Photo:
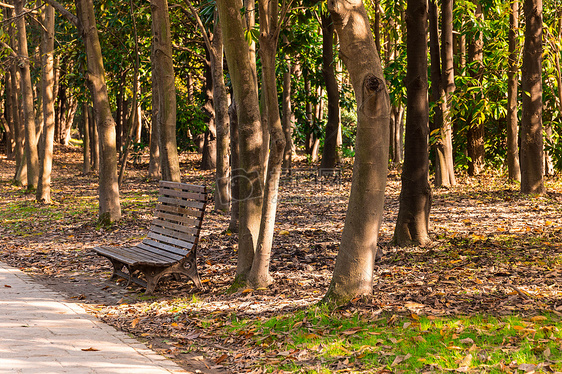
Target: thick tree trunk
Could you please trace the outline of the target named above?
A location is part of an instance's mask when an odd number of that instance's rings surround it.
[[[525,0],[524,11],[526,21],[525,42],[523,54],[522,77],[522,90],[527,94],[523,94],[521,129],[522,136],[521,149],[521,193],[541,194],[545,192],[543,176],[544,172],[542,111],[542,72],[541,68],[543,47],[542,46],[542,0]]]
[[[92,0],[76,0],[76,5],[81,34],[85,44],[87,60],[87,77],[92,95],[99,140],[100,157],[99,188],[99,220],[106,225],[121,219],[121,211],[117,175],[117,160],[115,126],[115,122],[112,116],[108,96],[101,50],[95,18]]]
[[[40,167],[39,182],[36,197],[39,202],[47,203],[51,203],[50,190],[50,186],[53,154],[54,132],[54,100],[54,44],[55,16],[54,9],[51,5],[46,5],[44,12],[43,26],[44,24],[43,37],[41,46],[42,52],[42,78],[41,85],[43,109],[42,111],[44,127],[41,139],[43,145],[39,148],[43,151],[40,158],[41,163]]]
[[[406,19],[407,33],[407,75],[406,79],[407,97],[407,109],[405,147],[405,156],[402,174],[402,184],[398,216],[394,234],[394,243],[400,246],[416,244],[425,245],[430,241],[428,233],[429,219],[429,214],[431,206],[431,190],[428,180],[428,137],[429,127],[427,91],[428,87],[427,68],[427,38],[426,34],[427,16],[427,0],[408,0]]]
[[[15,0],[14,3],[17,16],[16,25],[18,32],[19,59],[18,64],[20,70],[21,78],[23,117],[25,129],[25,155],[27,167],[27,189],[31,190],[35,190],[38,184],[39,168],[34,110],[33,93],[31,78],[29,57],[28,52],[25,18],[23,6],[23,0]]]
[[[508,89],[507,114],[507,159],[509,178],[510,180],[521,181],[521,173],[519,159],[518,131],[518,73],[519,69],[518,58],[518,38],[517,38],[519,26],[519,0],[511,0],[509,40],[509,52]]]
[[[388,159],[389,139],[390,102],[380,61],[364,6],[361,1],[329,0],[328,7],[333,19],[340,41],[341,55],[350,75],[357,101],[357,140],[351,192],[341,243],[331,283],[323,301],[334,303],[344,303],[359,295],[367,295],[372,293],[374,263],[376,258],[378,233],[382,219]]]
[[[172,181],[180,181],[180,171],[176,139],[176,101],[175,80],[172,56],[172,47],[168,6],[167,0],[151,0],[153,41],[154,45],[153,50],[154,54],[152,58],[154,59],[155,73],[154,79],[158,80],[159,106],[160,133],[159,146],[160,151],[162,179]]]
[[[480,174],[484,167],[484,157],[485,155],[484,140],[485,133],[484,124],[479,120],[472,117],[469,120],[469,126],[467,134],[467,153],[469,158],[468,167],[468,171],[469,175],[474,176]],[[481,31],[477,31],[471,35],[468,54],[469,61],[472,65],[471,76],[475,79],[481,82],[483,75],[483,37]],[[480,0],[474,0],[476,7],[474,15],[476,22],[483,22],[484,17]],[[474,97],[474,101],[478,100]]]
[[[334,26],[330,15],[322,13],[321,16],[323,34],[323,57],[322,74],[325,82],[328,99],[328,116],[325,133],[324,145],[320,169],[334,169],[339,159],[338,155],[337,140],[340,121],[339,104],[339,89],[335,74],[333,47]]]
[[[248,44],[244,38],[243,23],[240,12],[242,1],[238,0],[234,1],[218,0],[217,5],[224,36],[225,51],[232,83],[237,110],[239,127],[240,173],[237,177],[239,184],[239,203],[240,207],[239,224],[239,240],[237,273],[234,288],[245,282],[252,265],[253,259],[257,244],[260,227],[262,200],[263,195],[261,178],[262,174],[261,151],[263,144],[263,140],[260,117],[259,101],[255,74]]]

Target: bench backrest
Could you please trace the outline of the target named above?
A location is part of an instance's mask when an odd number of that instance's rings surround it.
[[[155,247],[171,254],[184,256],[197,245],[208,196],[207,188],[204,186],[193,185],[184,183],[165,181],[160,181],[159,186],[159,196],[153,220],[147,236],[143,243],[152,247]]]

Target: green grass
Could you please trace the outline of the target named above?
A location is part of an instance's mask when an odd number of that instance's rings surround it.
[[[558,316],[554,315],[543,315],[526,318],[515,316],[500,317],[484,316],[419,316],[413,313],[408,315],[368,315],[350,314],[346,311],[331,313],[325,309],[316,307],[309,310],[277,317],[262,321],[235,321],[228,325],[232,333],[250,339],[253,345],[261,347],[267,354],[260,364],[268,371],[279,369],[298,372],[325,373],[336,371],[343,364],[357,371],[386,370],[401,370],[405,372],[416,372],[431,368],[439,370],[456,370],[461,368],[478,372],[500,373],[506,365],[539,364],[549,361],[551,370],[562,370],[562,364],[556,362],[562,359],[561,345],[562,337]]]

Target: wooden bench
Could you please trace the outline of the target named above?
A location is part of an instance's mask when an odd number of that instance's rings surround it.
[[[197,287],[203,287],[198,274],[196,260],[196,250],[208,196],[207,187],[175,182],[159,181],[159,197],[152,223],[146,238],[139,244],[135,246],[110,247],[106,246],[97,247],[92,250],[109,259],[113,266],[112,280],[118,276],[128,279],[127,285],[134,282],[146,288],[146,293],[151,295],[161,277],[167,274],[183,274],[189,277]],[[143,273],[146,281],[137,277],[136,272]]]

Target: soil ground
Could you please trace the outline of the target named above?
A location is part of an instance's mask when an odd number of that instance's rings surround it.
[[[15,163],[0,155],[0,222],[0,260],[25,271],[36,279],[85,307],[106,322],[145,341],[149,346],[177,362],[189,371],[213,372],[245,372],[256,370],[252,357],[260,353],[247,347],[242,339],[215,335],[216,330],[196,317],[215,315],[217,322],[229,318],[264,318],[308,307],[320,300],[329,285],[344,222],[351,181],[351,164],[345,162],[336,176],[318,178],[315,166],[299,160],[291,175],[282,177],[271,270],[275,284],[264,290],[245,290],[235,293],[227,293],[236,271],[237,237],[227,231],[229,216],[214,210],[213,202],[208,206],[198,251],[198,266],[205,288],[197,290],[190,281],[167,279],[159,284],[155,296],[145,296],[141,287],[108,280],[112,268],[107,260],[94,254],[90,249],[101,244],[133,244],[141,241],[149,225],[158,182],[147,179],[147,159],[129,167],[121,190],[123,219],[111,228],[100,227],[96,222],[97,174],[82,175],[80,148],[57,146],[52,181],[53,204],[49,210],[36,203],[33,195],[12,184]],[[529,315],[546,310],[560,315],[562,308],[562,225],[561,218],[562,186],[556,177],[547,181],[547,194],[543,196],[520,195],[517,184],[509,184],[501,173],[489,173],[478,178],[459,177],[460,185],[447,189],[434,189],[430,224],[433,243],[426,247],[397,248],[390,245],[397,213],[400,184],[400,172],[392,169],[388,178],[384,218],[379,240],[384,255],[376,266],[373,296],[347,305],[348,310],[406,312],[434,315],[482,313],[496,315],[516,313]],[[182,181],[213,186],[213,172],[198,170],[199,156],[185,153],[182,157]],[[1,214],[10,210],[15,211],[13,220]]]

